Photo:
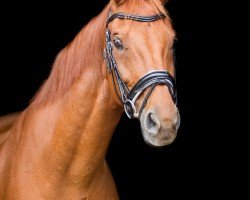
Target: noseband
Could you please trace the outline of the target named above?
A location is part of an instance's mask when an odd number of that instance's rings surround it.
[[[163,14],[159,14],[151,16],[142,16],[132,15],[121,13],[115,13],[109,17],[107,22],[106,37],[106,46],[104,50],[104,56],[107,65],[108,71],[112,76],[114,86],[116,94],[119,99],[124,106],[124,110],[129,118],[139,118],[146,104],[148,99],[153,91],[157,85],[166,85],[168,88],[175,104],[176,104],[177,98],[175,82],[174,78],[172,77],[170,73],[164,70],[157,70],[151,71],[146,74],[138,80],[130,91],[127,86],[122,79],[115,60],[113,53],[113,45],[111,39],[111,34],[108,28],[109,23],[113,21],[113,20],[117,18],[119,19],[132,20],[140,22],[152,22],[167,17]],[[138,112],[135,106],[136,101],[146,88],[150,88],[144,99]],[[118,85],[119,93],[116,85]]]

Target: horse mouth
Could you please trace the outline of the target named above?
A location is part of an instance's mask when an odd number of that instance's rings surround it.
[[[149,132],[141,125],[141,130],[145,143],[152,147],[161,147],[172,144],[176,138],[177,134],[177,130],[175,131],[164,129],[160,130],[158,133],[154,134],[153,134]]]

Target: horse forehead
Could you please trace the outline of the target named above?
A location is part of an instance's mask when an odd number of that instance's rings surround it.
[[[127,33],[127,38],[129,43],[131,42],[142,45],[144,44],[148,44],[149,43],[158,46],[158,45],[163,46],[160,44],[164,44],[170,40],[171,40],[171,37],[168,37],[167,32],[167,27],[163,25],[165,24],[163,23],[153,24],[158,22],[150,22],[151,24],[150,24],[147,22],[144,23],[139,23],[133,24]]]
[[[168,33],[172,34],[174,32],[173,31],[170,26],[169,26],[166,24],[161,20],[156,21],[152,22],[141,22],[130,20],[124,20],[116,19],[110,26],[111,32],[117,34],[122,37],[131,36],[142,36],[144,37],[156,35],[162,35],[164,38],[164,35]]]
[[[142,22],[132,21],[130,26],[129,31],[131,34],[134,33],[140,34],[141,35],[145,35],[145,36],[154,34],[155,35],[163,35],[164,37],[165,33],[167,33],[169,28],[168,27],[162,20],[157,20],[159,21],[149,22]],[[171,30],[170,31],[171,33]]]
[[[150,24],[146,23],[145,22],[144,26],[140,26],[140,24],[135,24],[134,28],[131,28],[129,32],[128,31],[129,38],[128,36],[129,42],[130,42],[139,44],[144,45],[150,44],[150,46],[154,46],[154,48],[164,48],[169,46],[173,43],[175,36],[175,32],[172,27],[165,23],[161,21],[156,21],[158,22],[150,22]]]
[[[117,20],[117,22],[115,26],[116,29],[121,30],[119,31],[125,35],[141,35],[145,36],[145,37],[154,35],[155,36],[162,36],[159,38],[169,37],[167,38],[171,39],[175,37],[175,32],[172,26],[170,21],[162,19],[159,19],[161,20],[150,22],[142,22],[130,20]]]

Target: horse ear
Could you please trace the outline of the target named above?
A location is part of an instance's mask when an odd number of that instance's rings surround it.
[[[169,0],[167,0],[160,0],[164,6],[168,1]]]
[[[114,5],[118,5],[122,0],[110,0],[110,3]]]

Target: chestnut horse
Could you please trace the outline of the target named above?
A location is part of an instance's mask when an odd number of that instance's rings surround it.
[[[144,141],[153,146],[163,146],[171,143],[175,139],[179,123],[179,114],[176,105],[176,92],[174,80],[173,42],[175,38],[175,33],[171,25],[171,21],[164,8],[164,0],[111,0],[101,13],[93,19],[84,27],[70,44],[59,53],[54,63],[51,74],[26,110],[20,113],[0,118],[0,200],[47,200],[72,199],[115,200],[119,199],[112,176],[105,160],[105,156],[113,133],[124,110],[130,118],[139,118]]]

